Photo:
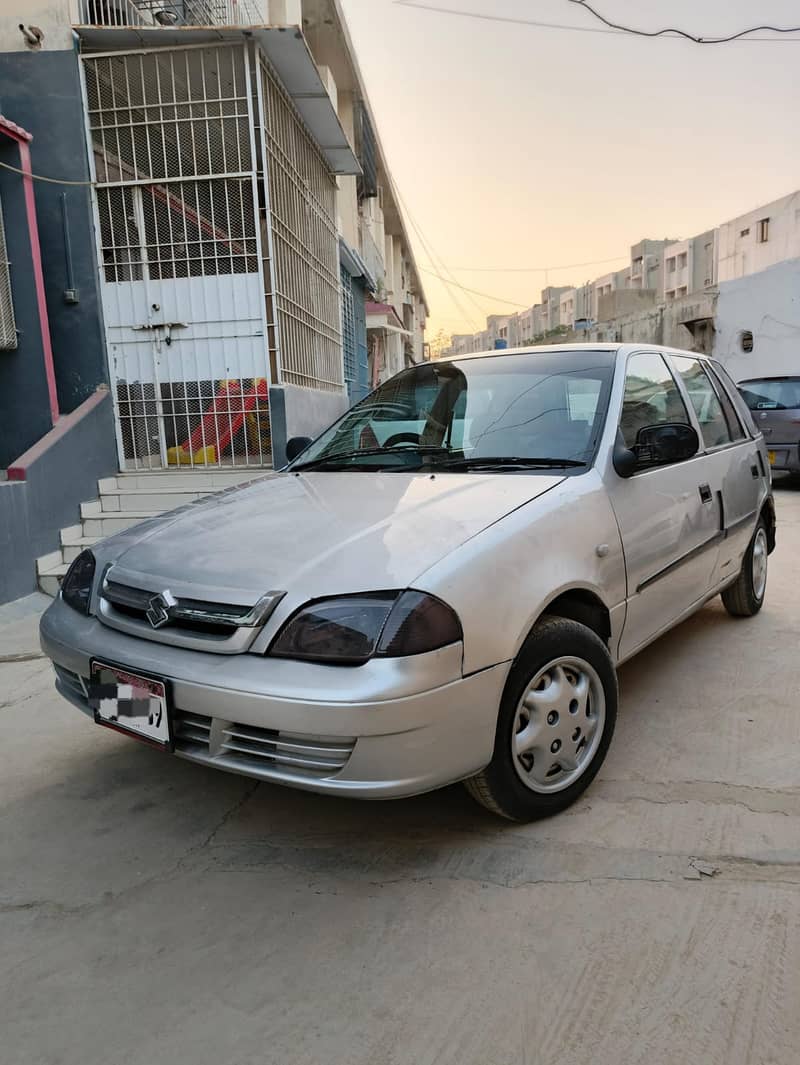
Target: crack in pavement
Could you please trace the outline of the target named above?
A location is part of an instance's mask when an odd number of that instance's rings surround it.
[[[193,856],[211,845],[215,837],[243,807],[253,795],[261,782],[255,780],[236,801],[219,819],[210,832],[200,841],[192,845],[169,867],[133,884],[127,886],[116,892],[106,891],[99,897],[72,905],[63,904],[55,900],[39,899],[20,901],[0,900],[0,913],[9,913],[31,911],[52,911],[50,916],[71,916],[80,915],[97,908],[113,904],[129,895],[143,890],[154,884],[167,881],[180,874],[187,861]]]

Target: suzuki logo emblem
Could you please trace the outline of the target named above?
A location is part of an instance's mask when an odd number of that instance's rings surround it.
[[[158,629],[167,623],[170,619],[170,610],[177,605],[177,601],[168,589],[150,598],[146,614],[146,618],[154,629]]]

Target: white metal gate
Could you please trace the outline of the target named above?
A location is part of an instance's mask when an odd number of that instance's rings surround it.
[[[122,469],[158,468],[170,465],[262,465],[272,460],[267,389],[271,379],[262,259],[262,235],[258,220],[259,186],[254,95],[247,45],[177,47],[84,57],[88,131],[94,172],[102,296]]]

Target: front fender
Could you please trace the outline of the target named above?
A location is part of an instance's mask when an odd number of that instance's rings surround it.
[[[426,571],[414,584],[446,600],[458,612],[464,631],[464,674],[515,658],[529,632],[552,599],[573,588],[590,591],[605,604],[611,616],[611,650],[614,655],[623,623],[626,588],[624,558],[619,531],[599,473],[590,471],[584,475],[569,477],[555,488],[494,523]]]

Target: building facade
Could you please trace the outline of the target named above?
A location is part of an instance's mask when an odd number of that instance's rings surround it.
[[[114,440],[121,470],[218,465],[264,466],[283,461],[286,425],[316,433],[385,374],[423,357],[426,308],[422,287],[338,0],[218,0],[192,5],[154,5],[148,0],[64,0],[56,4],[33,1],[24,13],[41,36],[4,23],[0,43],[0,96],[34,135],[39,173],[74,183],[35,185],[59,399],[68,413],[103,383],[109,386],[114,408]],[[370,322],[366,307],[375,301],[391,307],[388,325]]]
[[[800,190],[789,195],[744,214],[721,225],[718,232],[717,281],[723,282],[742,277],[765,269],[780,262],[800,257]]]

